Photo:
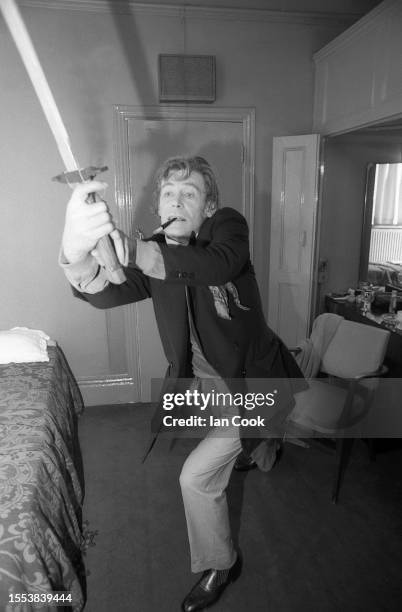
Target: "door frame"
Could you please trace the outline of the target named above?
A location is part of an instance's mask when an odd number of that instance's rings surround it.
[[[243,137],[242,144],[242,212],[248,223],[250,232],[250,252],[251,258],[253,253],[254,211],[255,139],[255,108],[220,107],[177,105],[142,106],[126,105],[114,105],[113,133],[115,168],[115,200],[118,212],[118,224],[127,235],[135,225],[135,206],[131,189],[132,185],[130,167],[129,142],[129,120],[178,121],[221,122],[241,124]],[[141,373],[141,345],[134,340],[139,337],[140,317],[138,304],[124,306],[124,322],[128,376],[124,379],[132,388],[132,402],[142,401],[147,392],[144,388]]]

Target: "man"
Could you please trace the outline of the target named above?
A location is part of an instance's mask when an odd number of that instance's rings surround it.
[[[86,199],[89,193],[103,190],[105,185],[96,181],[77,186],[68,205],[63,240],[62,264],[76,294],[98,308],[107,308],[152,297],[161,339],[169,364],[166,380],[170,390],[177,389],[180,380],[195,377],[199,389],[233,391],[238,380],[240,389],[246,389],[245,378],[297,378],[301,375],[296,363],[281,341],[266,325],[252,265],[250,261],[247,223],[241,214],[230,208],[219,208],[219,192],[213,172],[207,161],[201,157],[168,159],[156,176],[156,203],[161,222],[171,222],[164,233],[151,241],[136,240],[131,247],[129,266],[127,239],[116,229],[104,202],[88,205]],[[230,418],[244,412],[240,406],[228,405],[213,412],[228,419],[229,425],[212,427],[186,460],[180,478],[188,530],[192,571],[204,573],[183,602],[182,609],[186,612],[201,610],[215,603],[227,585],[239,576],[242,562],[231,538],[225,492],[233,466],[242,449],[246,451],[242,466],[256,462],[264,469],[264,454],[260,439],[252,440]],[[95,246],[100,237],[108,233],[113,238],[117,254],[123,265],[127,280],[118,286],[110,283],[105,269],[100,265]],[[292,387],[287,385],[288,395],[282,403],[282,418],[292,409]],[[154,420],[155,431],[160,428],[163,416],[160,412]]]

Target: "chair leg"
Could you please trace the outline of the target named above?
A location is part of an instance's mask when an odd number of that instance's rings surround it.
[[[338,438],[336,441],[336,450],[337,462],[335,476],[332,493],[332,503],[336,504],[338,500],[340,487],[343,476],[350,458],[351,449],[353,445],[354,439],[352,438]]]

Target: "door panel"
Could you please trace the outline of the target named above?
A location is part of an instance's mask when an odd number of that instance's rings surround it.
[[[150,209],[153,198],[153,178],[160,165],[169,157],[181,155],[199,155],[207,159],[216,173],[221,197],[221,206],[230,206],[242,212],[242,162],[241,158],[242,136],[242,126],[238,123],[224,122],[188,121],[169,119],[152,120],[142,119],[135,119],[129,122],[128,131],[131,181],[135,213],[135,223],[148,235],[159,223],[159,219]]]
[[[319,135],[304,135],[300,136],[274,138],[273,155],[270,268],[268,322],[288,346],[294,346],[309,335],[310,319],[312,315],[315,258],[317,201],[318,195]]]

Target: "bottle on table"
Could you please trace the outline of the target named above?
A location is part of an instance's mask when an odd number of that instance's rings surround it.
[[[392,289],[391,294],[389,306],[389,313],[394,315],[396,314],[397,302],[397,291]]]
[[[370,287],[363,290],[363,296],[361,306],[362,304],[362,312],[363,316],[364,316],[371,312],[371,305],[373,298],[373,293]]]

